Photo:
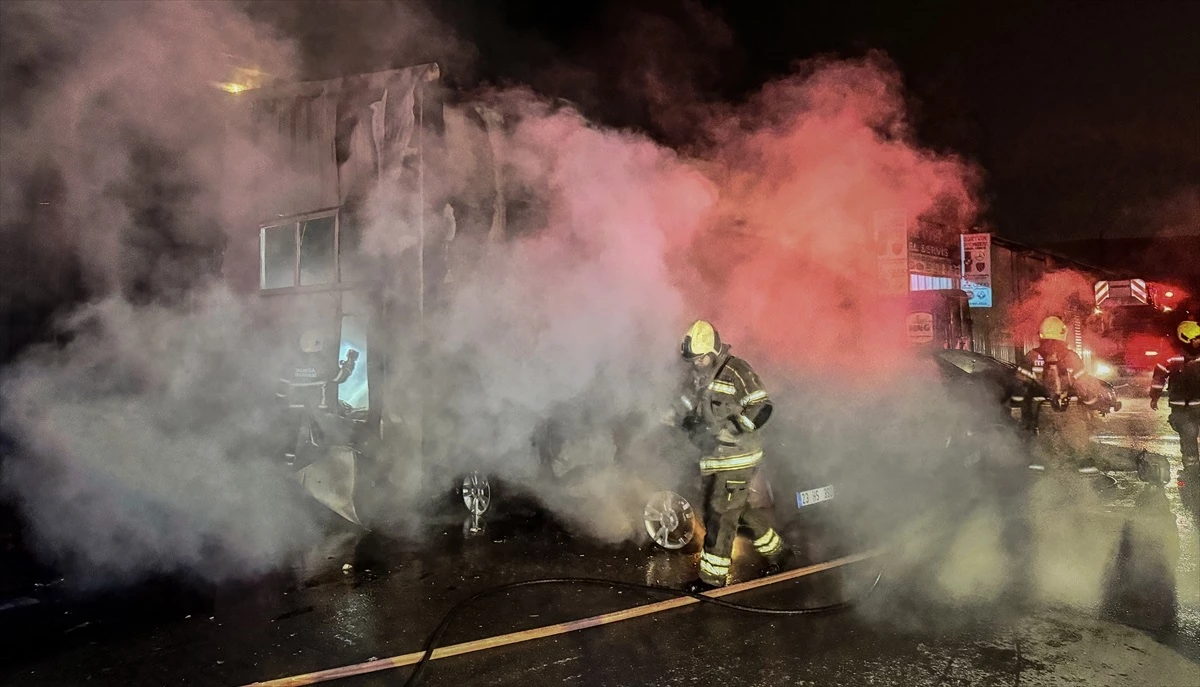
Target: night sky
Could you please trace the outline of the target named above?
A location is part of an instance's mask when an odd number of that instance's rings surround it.
[[[680,90],[669,97],[697,102],[734,101],[767,80],[787,73],[797,61],[818,55],[855,56],[881,49],[895,61],[904,75],[919,136],[926,145],[963,154],[985,169],[986,221],[1008,238],[1039,244],[1082,238],[1200,233],[1200,2],[953,2],[949,1],[877,2],[830,1],[740,2],[525,0],[492,3],[446,0],[435,4],[436,22],[452,28],[456,40],[447,44],[441,31],[401,31],[392,46],[360,46],[333,57],[323,46],[355,33],[355,26],[376,26],[390,10],[356,3],[354,13],[333,2],[292,9],[284,25],[309,48],[311,76],[324,77],[347,71],[370,71],[428,59],[441,61],[451,82],[470,87],[483,83],[523,83],[578,103],[588,114],[608,124],[638,128],[671,145],[687,145],[686,113],[666,112],[647,95],[644,74],[651,70]]]

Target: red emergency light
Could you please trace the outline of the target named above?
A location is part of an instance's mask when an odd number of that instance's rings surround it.
[[[1182,289],[1176,286],[1155,282],[1150,282],[1149,285],[1150,304],[1162,311],[1166,313],[1174,311],[1187,298],[1188,294]]]

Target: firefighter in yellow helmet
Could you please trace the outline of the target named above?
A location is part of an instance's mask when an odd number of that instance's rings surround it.
[[[1188,496],[1194,501],[1200,499],[1200,447],[1197,442],[1200,431],[1200,324],[1192,320],[1186,320],[1177,325],[1176,336],[1179,344],[1174,355],[1156,366],[1150,390],[1150,404],[1152,409],[1157,410],[1159,401],[1165,388],[1170,408],[1169,424],[1179,434],[1183,468],[1178,477],[1181,496]]]
[[[704,591],[725,585],[731,567],[733,543],[740,528],[748,530],[756,550],[768,559],[772,570],[778,570],[790,558],[791,550],[774,529],[770,509],[751,505],[751,485],[764,454],[760,430],[772,415],[773,405],[755,372],[747,362],[731,355],[711,323],[700,319],[690,326],[681,344],[681,355],[692,365],[692,381],[684,402],[689,412],[683,426],[690,428],[705,452],[699,466],[703,481],[705,534],[698,579],[687,586],[690,591]]]
[[[1028,352],[1018,366],[1017,374],[1019,383],[1011,399],[1021,410],[1022,427],[1030,439],[1037,434],[1040,409],[1044,403],[1049,403],[1055,410],[1066,411],[1071,399],[1076,398],[1086,407],[1095,406],[1102,396],[1098,381],[1089,375],[1080,356],[1066,344],[1068,327],[1060,317],[1048,316],[1041,323],[1039,330],[1039,345]],[[1041,468],[1037,463],[1030,467]]]

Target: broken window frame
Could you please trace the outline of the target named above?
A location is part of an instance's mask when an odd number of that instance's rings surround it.
[[[348,206],[336,206],[293,215],[283,215],[259,224],[258,281],[258,291],[265,295],[304,292],[315,292],[368,286],[376,280],[361,256],[354,260],[347,261],[348,254],[343,253],[343,231],[346,222],[358,222],[355,212]],[[328,217],[334,218],[333,267],[334,272],[332,281],[316,284],[301,285],[300,281],[301,257],[300,233],[303,223]],[[266,230],[285,226],[291,226],[293,238],[293,256],[292,275],[289,284],[268,287],[266,267]],[[361,251],[361,246],[354,246],[351,251]],[[348,261],[352,269],[346,272]]]
[[[321,209],[299,214],[279,217],[259,225],[259,292],[269,293],[322,290],[337,286],[342,283],[340,242],[341,228],[341,207]],[[301,284],[301,228],[306,222],[325,218],[333,218],[332,276],[330,280],[317,284]],[[291,283],[283,286],[267,286],[267,230],[291,225],[294,245],[292,250],[293,260]]]
[[[326,286],[339,283],[338,251],[340,240],[338,214],[314,217],[296,222],[298,281],[295,286],[304,287]],[[327,236],[322,236],[316,231],[327,232]]]

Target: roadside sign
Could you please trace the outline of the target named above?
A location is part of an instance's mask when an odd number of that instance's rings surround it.
[[[983,277],[991,277],[991,246],[989,233],[961,234],[962,274],[965,278]]]
[[[972,308],[989,308],[993,306],[992,291],[989,278],[987,283],[979,283],[969,282],[964,278],[962,282],[961,289],[968,294],[969,300],[968,305]]]
[[[906,323],[908,339],[911,344],[924,344],[933,341],[934,337],[934,319],[932,314],[927,312],[916,312],[908,314]]]
[[[931,276],[954,277],[959,276],[958,256],[954,254],[954,250],[943,241],[917,236],[908,238],[908,260],[911,273]]]
[[[991,241],[989,233],[961,234],[961,250],[962,262],[961,269],[962,281],[961,288],[969,295],[969,308],[992,308],[991,265]]]

